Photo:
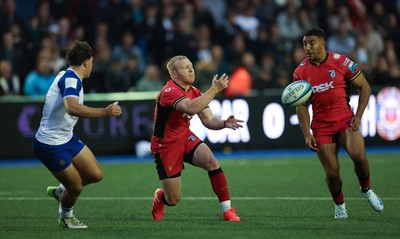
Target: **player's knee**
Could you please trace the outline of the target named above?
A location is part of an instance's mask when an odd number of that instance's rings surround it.
[[[101,172],[102,171],[98,172],[95,176],[93,180],[95,181],[93,182],[97,182],[101,181],[104,177],[103,173]]]
[[[220,167],[218,161],[214,156],[209,156],[211,157],[207,158],[206,164],[207,166],[206,170],[209,171],[217,169]]]
[[[167,199],[168,206],[174,206],[178,204],[181,198],[182,197],[176,196],[178,197],[172,197]]]
[[[104,178],[104,176],[102,172],[103,171],[98,171],[96,172],[91,174],[90,176],[86,177],[88,181],[88,183],[96,183],[100,181]]]

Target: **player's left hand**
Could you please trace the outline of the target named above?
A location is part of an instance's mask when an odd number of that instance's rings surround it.
[[[114,103],[109,105],[105,108],[106,114],[106,116],[121,116],[122,112],[122,110],[120,106],[119,107],[118,102],[114,102]]]
[[[353,131],[358,131],[360,126],[361,119],[357,117],[353,117],[351,121],[351,125],[350,130]]]
[[[228,117],[227,120],[224,121],[224,125],[227,129],[228,128],[235,130],[239,128],[242,128],[243,127],[241,123],[245,122],[242,120],[237,119],[232,115]]]

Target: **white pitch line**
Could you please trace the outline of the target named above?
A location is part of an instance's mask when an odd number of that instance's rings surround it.
[[[230,199],[235,200],[249,201],[260,200],[279,200],[298,201],[333,200],[329,197],[233,197]],[[152,200],[154,197],[80,197],[79,200],[87,200],[108,201],[137,201]],[[31,201],[50,200],[54,200],[53,198],[45,197],[0,197],[0,201]],[[217,200],[217,197],[183,197],[182,200],[194,200],[192,201],[201,200]],[[400,201],[400,198],[382,198],[383,201]],[[346,198],[346,200],[366,200],[361,197],[359,198]]]

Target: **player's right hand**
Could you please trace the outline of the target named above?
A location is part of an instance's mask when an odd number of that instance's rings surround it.
[[[117,104],[114,103],[109,105],[105,108],[106,114],[106,116],[118,116],[122,115],[122,111],[120,106]]]
[[[225,73],[218,78],[218,77],[217,73],[213,78],[212,83],[212,87],[219,92],[223,91],[224,89],[228,87],[228,75]]]
[[[313,151],[318,152],[319,149],[318,148],[316,140],[314,137],[315,136],[310,135],[310,136],[305,137],[305,142],[307,147]]]

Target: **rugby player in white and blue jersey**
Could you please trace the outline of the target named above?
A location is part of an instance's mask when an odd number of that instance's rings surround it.
[[[73,133],[73,129],[79,117],[92,117],[117,116],[121,115],[121,109],[119,105],[115,104],[111,104],[104,108],[94,108],[83,105],[83,91],[82,80],[90,76],[93,66],[93,50],[87,42],[75,41],[67,50],[66,57],[70,67],[64,71],[59,73],[48,91],[39,128],[35,136],[34,143],[34,152],[39,159],[52,173],[61,184],[58,186],[51,186],[47,188],[47,194],[56,199],[59,203],[59,217],[58,221],[61,226],[68,228],[87,228],[87,226],[79,221],[73,214],[73,208],[79,196],[83,189],[83,186],[100,181],[103,177],[103,173],[97,160],[89,148]]]

